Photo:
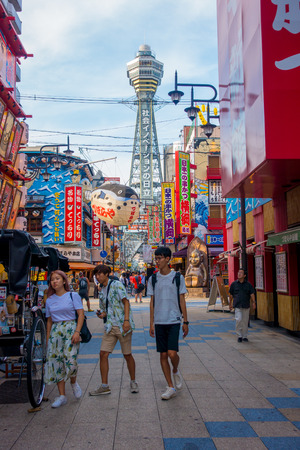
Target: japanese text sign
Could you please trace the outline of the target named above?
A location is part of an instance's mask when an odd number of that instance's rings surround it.
[[[66,186],[65,191],[65,242],[74,242],[75,240],[75,186]]]
[[[93,211],[92,233],[92,247],[100,247],[101,245],[101,219],[97,217],[95,213]]]
[[[158,206],[150,206],[148,212],[148,239],[149,243],[159,243],[161,240],[161,217],[160,212]]]
[[[140,111],[141,116],[140,139],[140,157],[141,177],[141,181],[140,196],[141,200],[152,199],[153,190],[152,177],[152,114],[151,116],[152,108],[152,102],[150,101],[148,102],[141,102]]]
[[[190,155],[184,152],[178,151],[175,155],[175,166],[176,188],[176,224],[177,234],[183,235],[187,235],[191,234],[191,203],[190,180]]]
[[[76,218],[76,232],[75,237],[76,237],[75,241],[81,241],[82,239],[82,187],[80,186],[76,186],[75,191],[75,198]]]
[[[166,244],[175,244],[175,188],[174,183],[161,183],[162,200],[163,222],[163,237]]]

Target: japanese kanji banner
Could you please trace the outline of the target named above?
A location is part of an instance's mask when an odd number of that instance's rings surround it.
[[[166,244],[175,244],[175,188],[174,183],[161,183],[162,200],[163,222],[163,232],[162,234]]]
[[[76,186],[75,204],[76,212],[76,242],[81,241],[82,239],[82,187],[80,186]]]
[[[100,247],[101,245],[101,219],[97,217],[95,213],[93,211],[92,233],[92,247]]]
[[[177,151],[175,154],[175,168],[176,190],[176,230],[178,235],[187,235],[191,234],[191,203],[190,180],[190,156],[188,153]]]
[[[162,234],[161,233],[162,229],[161,225],[161,213],[158,207],[159,206],[150,206],[148,210],[148,242],[151,243],[160,243]]]
[[[65,189],[65,242],[74,242],[75,240],[75,186],[66,186]]]

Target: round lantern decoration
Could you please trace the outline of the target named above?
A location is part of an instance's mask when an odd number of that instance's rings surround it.
[[[135,221],[139,216],[140,201],[136,192],[131,188],[127,186],[114,183],[105,183],[91,193],[91,206],[96,216],[106,222],[115,226],[127,225]]]

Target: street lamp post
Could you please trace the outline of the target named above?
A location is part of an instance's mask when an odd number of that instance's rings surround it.
[[[54,168],[58,171],[61,167],[62,162],[61,161],[61,155],[59,155],[59,148],[62,147],[68,147],[68,151],[67,149],[66,153],[71,151],[69,148],[69,139],[67,144],[61,144],[55,145],[51,144],[47,144],[40,147],[40,153],[37,157],[32,158],[30,162],[34,164],[39,171],[40,171],[41,167],[38,166],[37,162],[45,163],[45,170],[42,174],[42,176],[45,182],[49,182],[51,174],[46,170],[51,166],[51,160],[52,160]],[[43,149],[48,148],[53,148],[55,147],[56,149],[56,156],[53,157],[53,155],[47,154],[43,152]]]
[[[201,126],[208,139],[213,132],[215,125],[210,123],[210,119],[215,118],[219,118],[219,116],[215,116],[210,114],[210,107],[209,103],[220,103],[216,100],[217,94],[217,89],[213,85],[207,84],[178,83],[177,75],[177,71],[175,71],[175,87],[174,91],[170,91],[168,95],[170,96],[174,104],[177,105],[184,93],[176,88],[179,86],[191,86],[191,106],[185,109],[186,114],[187,112],[189,118],[193,121],[197,117],[198,109],[194,106],[194,102],[207,102],[207,124]],[[246,237],[245,197],[243,189],[240,194],[241,214],[241,226],[242,248],[242,265],[243,269],[247,271]],[[213,90],[214,94],[212,98],[208,99],[195,99],[193,87],[208,88]]]
[[[214,116],[210,114],[210,103],[220,103],[216,100],[217,96],[217,89],[213,85],[209,84],[183,83],[178,83],[177,71],[175,71],[175,89],[169,92],[168,94],[175,105],[177,105],[181,99],[184,94],[183,92],[178,90],[178,86],[182,86],[191,87],[191,105],[184,110],[187,114],[191,121],[194,121],[198,113],[198,108],[194,106],[194,102],[203,102],[207,104],[207,124],[202,125],[204,132],[209,139],[215,127],[215,125],[210,122],[210,119],[215,118],[219,118],[219,116]],[[194,87],[201,88],[208,88],[213,91],[213,95],[211,98],[199,99],[194,99]]]

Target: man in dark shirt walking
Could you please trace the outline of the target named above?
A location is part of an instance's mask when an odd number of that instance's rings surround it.
[[[238,342],[248,342],[247,334],[248,332],[248,327],[250,308],[250,299],[255,310],[256,305],[255,301],[254,288],[249,282],[245,280],[246,274],[244,269],[240,269],[238,272],[238,279],[232,283],[229,290],[230,302],[230,309],[235,308],[236,332],[238,336]]]

